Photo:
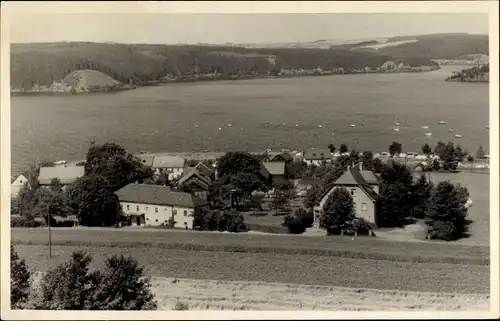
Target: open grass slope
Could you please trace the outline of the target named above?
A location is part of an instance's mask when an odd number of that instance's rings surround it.
[[[232,281],[151,277],[152,290],[158,303],[158,310],[177,310],[176,306],[183,304],[190,310],[317,310],[356,311],[387,311],[416,310],[423,311],[489,310],[489,295],[477,294],[456,294],[367,289],[361,288],[351,288],[328,286],[276,283],[256,281]],[[43,274],[37,272],[33,277],[33,285],[37,286]]]
[[[15,249],[32,270],[43,272],[69,259],[74,250],[83,249],[95,256],[91,266],[97,268],[104,264],[105,258],[114,254],[132,255],[144,268],[147,276],[194,279],[206,279],[228,281],[252,281],[327,286],[334,286],[388,290],[449,293],[482,294],[489,294],[489,266],[434,263],[393,262],[389,261],[318,256],[312,255],[292,255],[261,253],[229,253],[219,252],[166,250],[161,248],[115,248],[91,246],[84,247],[68,246],[53,246],[50,260],[47,246],[35,245],[16,245]]]
[[[489,247],[451,245],[435,242],[424,243],[396,242],[379,240],[375,238],[361,237],[354,238],[337,236],[326,236],[320,237],[287,235],[281,236],[243,233],[239,234],[187,231],[129,228],[120,229],[106,228],[54,228],[52,232],[52,244],[56,245],[101,247],[106,248],[156,248],[160,249],[220,252],[287,254],[297,254],[381,260],[407,262],[425,262],[448,263],[482,265],[489,265]],[[11,239],[14,244],[37,245],[48,245],[48,232],[46,228],[11,228]]]

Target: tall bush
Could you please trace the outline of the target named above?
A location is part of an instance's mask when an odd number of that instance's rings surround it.
[[[29,293],[31,273],[29,272],[28,268],[24,259],[20,259],[12,244],[11,243],[10,254],[10,260],[11,275],[10,279],[11,289],[11,304],[13,308],[19,307],[18,305],[26,302],[28,298]]]
[[[88,309],[93,310],[152,310],[157,308],[157,304],[150,289],[151,286],[149,278],[145,278],[143,275],[144,268],[139,266],[138,262],[131,257],[119,256],[114,255],[106,260],[105,267],[101,270],[94,272],[93,279],[97,282],[97,286],[93,291],[88,303]]]
[[[428,236],[432,239],[437,239],[449,241],[461,238],[466,231],[466,224],[467,208],[465,207],[468,197],[468,192],[466,188],[459,185],[454,185],[448,181],[444,181],[437,184],[431,196],[429,206],[426,217],[426,223],[428,226]]]
[[[105,266],[102,270],[90,271],[92,256],[83,251],[74,251],[70,260],[48,271],[41,280],[39,298],[33,305],[33,309],[60,310],[145,310],[156,309],[157,305],[151,292],[149,280],[143,276],[143,268],[138,266],[138,262],[130,257],[116,256],[107,259]]]

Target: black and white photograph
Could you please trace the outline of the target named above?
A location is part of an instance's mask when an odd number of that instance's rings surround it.
[[[2,219],[2,318],[22,319],[64,315],[81,320],[114,311],[145,312],[202,319],[205,315],[244,318],[279,317],[261,311],[283,312],[282,318],[298,318],[317,311],[316,318],[368,318],[394,312],[403,317],[418,313],[434,318],[440,315],[498,317],[498,147],[498,4],[493,1],[427,1],[425,6],[402,2],[291,2],[183,2],[45,3],[2,3],[1,209]]]

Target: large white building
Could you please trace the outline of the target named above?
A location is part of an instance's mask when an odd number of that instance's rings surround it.
[[[324,162],[331,161],[333,156],[329,149],[317,148],[310,148],[305,150],[303,155],[303,159],[309,167],[309,165],[312,165],[319,166]]]
[[[179,179],[183,174],[186,163],[186,161],[183,157],[175,155],[158,155],[144,154],[134,155],[144,166],[151,167],[155,172],[157,174],[164,172],[168,173],[169,180]]]
[[[172,191],[169,186],[163,186],[140,184],[132,183],[118,190],[115,194],[118,196],[124,215],[130,217],[132,226],[153,226],[168,225],[170,217],[175,221],[174,227],[193,229],[193,214],[195,208],[208,205],[208,202],[200,199],[188,193]]]

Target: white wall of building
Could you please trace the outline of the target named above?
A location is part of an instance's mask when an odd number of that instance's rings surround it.
[[[161,168],[163,169],[157,168],[155,170],[156,174],[160,174],[163,170],[164,171],[168,173],[168,179],[171,180],[180,178],[182,176],[184,169],[185,168],[182,167],[178,168]]]
[[[28,182],[28,180],[25,176],[21,175],[19,175],[11,185],[11,197],[13,198],[17,197],[24,184]]]
[[[174,227],[183,228],[187,225],[189,229],[193,229],[193,215],[194,209],[182,207],[145,204],[125,202],[120,202],[123,212],[130,215],[138,215],[145,214],[145,226],[158,226],[162,224],[167,225],[170,218],[173,217],[176,223]],[[135,222],[131,223],[135,225]]]

